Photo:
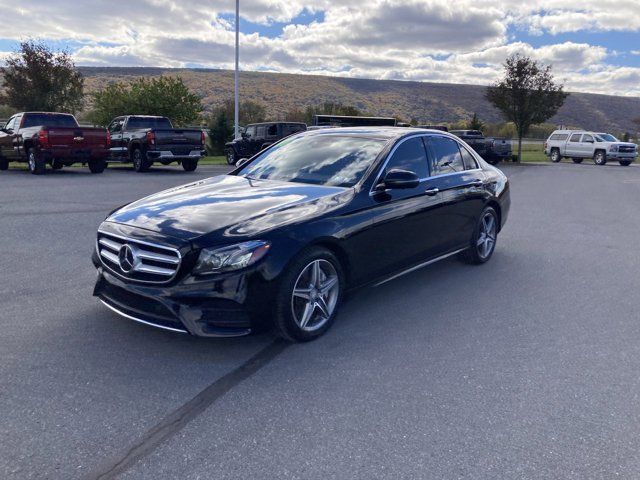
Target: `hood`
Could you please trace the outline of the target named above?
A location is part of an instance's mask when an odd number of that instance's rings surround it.
[[[107,221],[145,229],[186,240],[191,240],[206,234],[217,232],[226,237],[244,237],[253,236],[287,224],[310,218],[343,205],[353,197],[354,190],[350,189],[266,180],[256,180],[230,175],[223,175],[164,191],[131,203],[111,214]]]

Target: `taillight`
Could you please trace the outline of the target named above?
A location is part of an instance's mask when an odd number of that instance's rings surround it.
[[[202,130],[201,133],[201,143],[203,148],[206,142],[206,136],[204,130]]]
[[[111,138],[110,133],[111,132],[107,131],[106,140],[106,148],[110,148],[111,146]]]
[[[155,144],[156,139],[155,132],[152,131],[148,131],[146,135],[148,144],[152,145],[156,145]]]
[[[46,129],[41,129],[39,132],[38,136],[39,142],[41,148],[49,148],[50,146],[49,131]]]
[[[546,150],[548,146],[548,142],[546,140],[544,143],[544,149]]]

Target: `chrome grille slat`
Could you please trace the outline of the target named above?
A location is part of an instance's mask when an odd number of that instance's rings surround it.
[[[145,283],[166,283],[170,281],[177,275],[182,259],[179,251],[174,248],[118,235],[98,230],[97,248],[100,258],[104,266],[113,273],[125,279]],[[121,265],[121,250],[126,244],[129,248],[124,250],[129,253],[130,257],[135,259],[132,268],[125,272]]]

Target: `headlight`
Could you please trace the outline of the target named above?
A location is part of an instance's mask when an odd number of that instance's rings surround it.
[[[254,264],[262,258],[268,253],[270,246],[270,242],[255,240],[219,248],[211,249],[203,249],[200,254],[193,273],[200,275],[204,275],[238,270]]]
[[[610,146],[610,152],[618,152],[619,148],[619,147],[615,145],[611,145],[613,146]]]

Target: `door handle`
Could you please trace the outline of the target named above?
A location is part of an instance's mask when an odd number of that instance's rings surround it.
[[[425,190],[425,194],[429,196],[434,196],[438,194],[440,190],[437,188],[433,188]]]

